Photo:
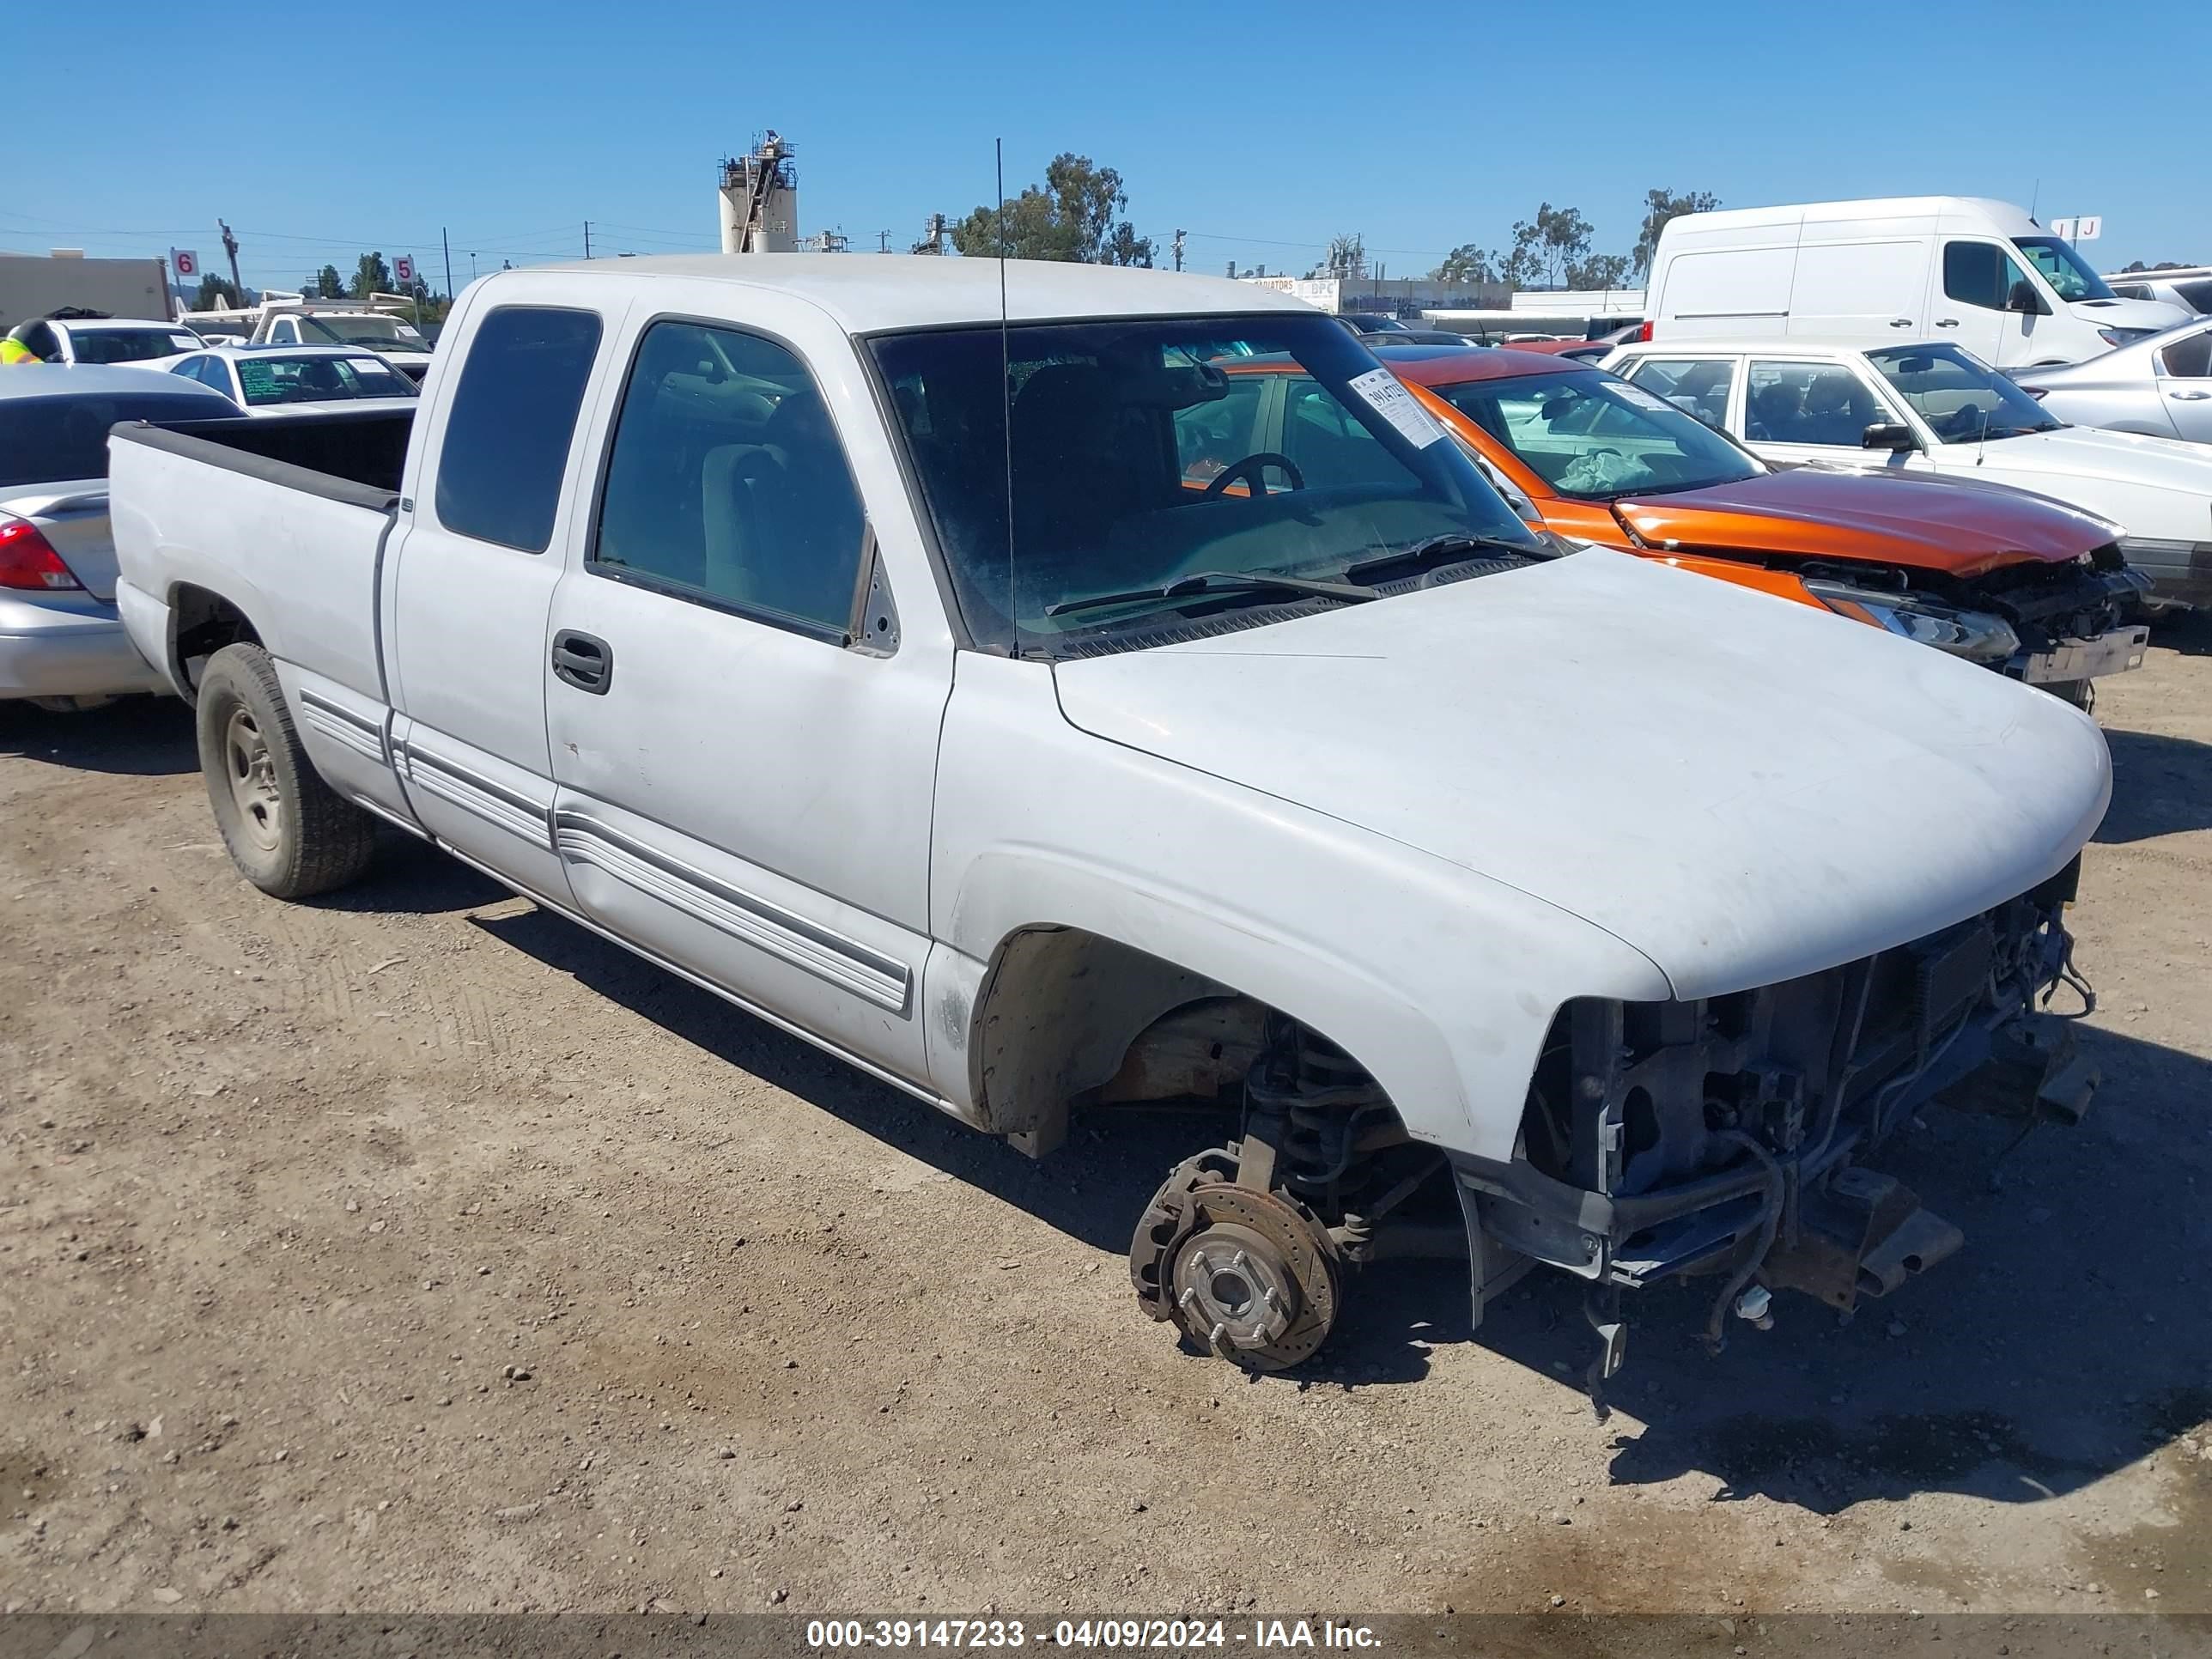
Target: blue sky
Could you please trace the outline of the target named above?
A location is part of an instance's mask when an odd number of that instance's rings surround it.
[[[1923,191],[1986,195],[2106,219],[2094,260],[2212,259],[2212,188],[2203,182],[2203,94],[2160,90],[2169,75],[2200,84],[2212,56],[2212,12],[2163,0],[2109,15],[2033,0],[1872,10],[1735,3],[1416,8],[1471,21],[1385,27],[1355,6],[1036,3],[586,6],[573,0],[411,9],[203,8],[236,19],[227,31],[180,22],[181,9],[132,0],[103,8],[95,72],[32,70],[10,76],[0,247],[131,255],[189,246],[220,270],[219,215],[238,232],[248,283],[289,285],[326,260],[349,271],[358,252],[413,252],[436,283],[441,226],[451,230],[455,274],[580,254],[586,218],[599,252],[714,247],[715,161],[773,125],[798,148],[802,231],[842,228],[855,249],[911,243],[931,210],[958,215],[992,197],[992,139],[1005,137],[1009,189],[1036,178],[1053,152],[1073,149],[1121,170],[1137,228],[1160,242],[1184,226],[1189,269],[1218,272],[1228,260],[1303,270],[1332,233],[1358,230],[1390,274],[1418,274],[1457,242],[1498,246],[1541,199],[1582,208],[1606,252],[1632,244],[1647,186],[1713,190],[1729,205]]]

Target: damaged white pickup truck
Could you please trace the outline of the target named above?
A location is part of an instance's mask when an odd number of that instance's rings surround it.
[[[1620,1358],[1620,1291],[1680,1273],[1712,1277],[1712,1333],[1786,1286],[1845,1308],[1943,1258],[1960,1236],[1869,1163],[1898,1125],[1936,1100],[2031,1122],[2080,1115],[2094,1083],[2038,1000],[2071,970],[2062,912],[2110,785],[2099,732],[2060,702],[1885,634],[1625,556],[1565,550],[1526,529],[1353,337],[1304,306],[1245,286],[1159,273],[1013,264],[987,262],[780,257],[613,261],[492,276],[464,295],[416,412],[182,433],[118,427],[111,474],[122,610],[136,642],[196,708],[212,808],[239,868],[267,893],[298,898],[362,875],[379,820],[432,840],[522,893],[977,1127],[1048,1152],[1071,1117],[1157,1098],[1218,1103],[1221,1135],[1171,1172],[1135,1228],[1129,1267],[1144,1310],[1243,1366],[1291,1366],[1325,1340],[1357,1265],[1399,1254],[1471,1254],[1477,1308],[1522,1266],[1540,1261],[1588,1282],[1601,1378]],[[1298,374],[1224,374],[1255,356]]]

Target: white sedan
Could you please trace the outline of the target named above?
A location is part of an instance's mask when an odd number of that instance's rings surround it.
[[[2065,424],[2015,384],[1955,344],[1941,341],[1864,349],[1781,338],[1745,342],[1635,343],[1617,349],[1603,366],[1726,432],[1768,460],[1899,472],[2028,489],[2100,515],[2120,526],[2118,544],[2130,563],[2154,579],[2157,599],[2212,605],[2212,451],[2201,444]]]
[[[382,357],[356,347],[216,347],[179,355],[144,365],[195,380],[225,394],[248,416],[276,416],[338,409],[414,407],[420,398],[415,382]]]

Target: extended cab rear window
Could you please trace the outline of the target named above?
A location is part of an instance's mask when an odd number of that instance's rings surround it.
[[[601,337],[600,319],[590,311],[508,306],[488,314],[469,343],[438,459],[434,507],[439,522],[453,532],[532,553],[543,552],[550,544],[562,481],[585,388]]]

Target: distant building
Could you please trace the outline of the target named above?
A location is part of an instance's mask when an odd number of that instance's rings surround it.
[[[1509,289],[1496,283],[1441,283],[1430,278],[1299,277],[1266,274],[1262,266],[1237,274],[1238,279],[1296,297],[1330,313],[1377,313],[1413,320],[1432,308],[1503,307],[1510,296]]]
[[[1594,338],[1617,327],[1644,320],[1644,290],[1623,289],[1598,290],[1553,289],[1515,291],[1501,301],[1472,307],[1425,307],[1423,314],[1432,325],[1447,330],[1463,330],[1498,337],[1516,333]]]

